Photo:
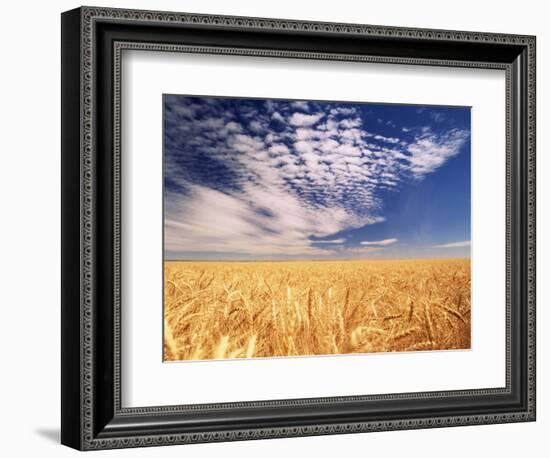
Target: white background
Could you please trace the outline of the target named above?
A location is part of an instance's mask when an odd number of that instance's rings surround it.
[[[504,71],[320,61],[132,51],[123,54],[122,111],[122,212],[122,318],[122,405],[126,407],[355,395],[503,387],[505,380],[505,94]],[[180,93],[261,97],[294,98],[472,106],[472,112],[472,343],[472,350],[290,358],[273,358],[246,360],[164,363],[160,357],[162,336],[162,158],[162,93]],[[487,176],[491,176],[491,186],[485,186]]]
[[[0,150],[3,162],[0,168],[0,193],[2,218],[0,244],[1,294],[0,346],[3,364],[0,384],[1,432],[0,450],[4,456],[69,456],[77,453],[58,445],[59,427],[60,242],[59,237],[60,205],[59,109],[60,85],[60,12],[80,5],[72,1],[44,2],[28,1],[23,4],[13,2],[3,5],[1,35],[2,59],[0,111],[1,117]],[[266,2],[235,0],[152,1],[132,0],[98,1],[98,5],[212,13],[382,24],[390,25],[533,34],[538,35],[538,176],[538,235],[538,355],[538,423],[483,426],[233,443],[104,452],[107,456],[145,456],[238,457],[315,455],[328,457],[344,453],[377,456],[461,457],[488,454],[502,457],[525,456],[544,456],[550,424],[550,397],[544,387],[549,385],[549,334],[542,331],[550,325],[550,316],[546,305],[550,300],[550,287],[545,279],[550,275],[550,247],[547,236],[550,232],[547,197],[550,193],[550,182],[541,178],[550,174],[549,141],[543,127],[550,122],[550,97],[545,80],[550,80],[549,56],[550,32],[547,27],[544,3],[536,0],[483,2],[467,0],[451,4],[439,1],[356,2],[352,0],[299,2],[292,0]]]

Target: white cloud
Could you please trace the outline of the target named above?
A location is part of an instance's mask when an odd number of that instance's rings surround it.
[[[340,127],[344,128],[345,129],[357,128],[357,127],[361,126],[362,123],[360,118],[355,118],[351,119],[347,118],[340,121]]]
[[[165,238],[166,250],[173,252],[219,252],[236,253],[265,256],[276,255],[303,256],[324,256],[332,254],[332,251],[313,246],[318,242],[311,241],[310,237],[326,237],[345,228],[363,225],[364,221],[359,221],[355,216],[340,208],[313,209],[306,206],[297,198],[278,187],[248,186],[243,193],[229,194],[193,184],[186,199],[182,199],[177,195],[169,193],[166,199]],[[329,242],[337,245],[340,240]]]
[[[263,142],[258,138],[247,135],[241,134],[237,134],[232,136],[228,138],[228,144],[234,149],[242,153],[250,153],[262,149],[264,146]]]
[[[242,132],[242,126],[238,123],[233,121],[229,121],[225,126],[226,130],[229,132]]]
[[[296,111],[289,119],[289,123],[293,126],[297,126],[304,127],[311,126],[317,123],[324,115],[323,113],[318,113],[310,115],[301,113]]]
[[[313,147],[310,142],[303,141],[299,141],[294,144],[294,148],[300,153],[301,153],[303,157],[307,159],[306,155],[310,155],[310,158],[315,157],[317,157],[312,154],[313,152]]]
[[[319,240],[311,241],[315,243],[326,244],[341,244],[345,243],[346,239],[344,238],[338,238],[340,239],[328,240]]]
[[[279,143],[281,144],[274,144],[270,146],[268,150],[272,153],[278,155],[283,155],[288,154],[291,152],[285,144]]]
[[[433,248],[453,248],[470,247],[472,242],[468,241],[461,241],[459,242],[455,242],[438,245],[434,245]]]
[[[290,104],[293,108],[305,111],[309,111],[309,107],[308,102],[304,101],[295,101]]]
[[[398,242],[398,238],[389,238],[391,239],[387,239],[376,241],[364,241],[360,242],[361,245],[372,246],[387,246],[395,243]]]
[[[362,154],[361,150],[357,147],[346,143],[339,144],[339,145],[336,149],[335,147],[335,152],[336,152],[344,156],[361,156]]]
[[[449,159],[459,153],[460,149],[469,137],[469,132],[464,130],[457,129],[453,129],[441,135],[436,135],[428,129],[423,131],[423,134],[415,139],[415,142],[409,145],[407,149],[411,155],[409,159],[410,165],[410,169],[414,176],[421,178],[425,175],[433,172],[445,163]]]
[[[340,144],[339,142],[331,138],[325,138],[317,143],[317,145],[318,149],[324,153],[329,153],[334,151]]]
[[[393,137],[387,137],[380,135],[375,135],[372,137],[376,140],[394,144],[399,142],[400,140],[399,138]]]
[[[178,105],[173,107],[172,109],[176,116],[179,116],[190,119],[194,119],[197,113],[200,109],[201,107],[197,105],[193,104],[188,104],[184,106]]]
[[[309,128],[297,128],[296,131],[295,135],[297,140],[301,140],[305,141],[320,137],[321,136],[319,132],[313,129]]]
[[[281,123],[285,123],[285,120],[283,116],[278,112],[274,112],[273,114],[272,112],[271,119],[272,119]]]
[[[339,115],[348,116],[356,114],[356,112],[355,108],[337,107],[330,109],[330,114],[335,115]]]
[[[249,128],[255,132],[255,133],[259,133],[263,131],[265,128],[265,127],[261,122],[257,121],[253,121],[249,123]]]

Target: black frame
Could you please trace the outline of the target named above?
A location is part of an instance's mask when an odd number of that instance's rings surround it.
[[[535,37],[525,36],[281,20],[83,7],[62,13],[62,443],[81,450],[388,430],[525,421],[535,421]],[[325,398],[141,408],[121,408],[120,395],[120,56],[125,49],[324,59],[502,69],[506,71],[507,125],[507,226],[506,267],[507,293],[507,379],[506,388]]]

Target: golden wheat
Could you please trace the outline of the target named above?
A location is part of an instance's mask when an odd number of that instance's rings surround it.
[[[447,259],[442,260],[238,262],[190,262],[166,261],[164,268],[164,357],[167,361],[208,359],[319,355],[400,351],[458,349],[470,348],[470,259]]]

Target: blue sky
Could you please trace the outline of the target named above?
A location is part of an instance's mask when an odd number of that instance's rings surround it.
[[[470,108],[413,105],[232,98],[164,95],[164,231],[166,259],[319,259],[466,257],[470,255]]]

